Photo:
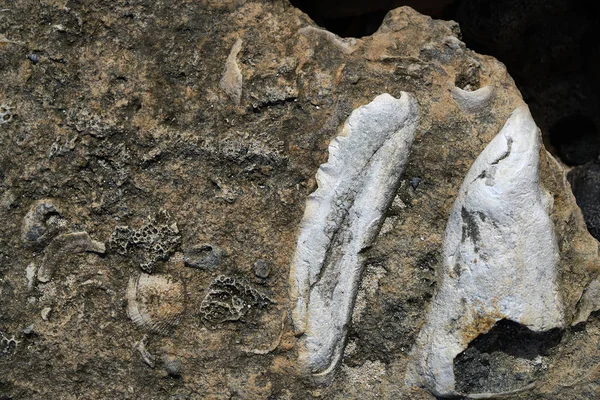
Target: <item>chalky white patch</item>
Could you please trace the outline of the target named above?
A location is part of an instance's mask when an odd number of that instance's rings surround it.
[[[319,168],[316,176],[319,188],[308,198],[290,274],[290,293],[294,326],[297,334],[303,334],[299,342],[300,364],[307,373],[326,379],[340,361],[364,263],[363,251],[372,245],[384,221],[384,214],[394,197],[413,141],[418,120],[418,105],[410,94],[403,92],[399,100],[388,94],[377,96],[372,102],[353,111],[343,127],[340,135],[329,144],[329,160]]]
[[[564,326],[564,310],[557,283],[559,253],[552,222],[548,214],[550,208],[547,196],[540,185],[539,167],[541,143],[540,135],[527,106],[521,106],[514,111],[500,132],[481,153],[468,172],[460,189],[447,225],[443,250],[444,260],[438,284],[439,289],[431,303],[431,310],[412,351],[412,363],[407,372],[407,384],[426,386],[437,396],[456,396],[453,360],[479,335],[488,332],[498,320],[506,319],[519,323],[538,333]]]

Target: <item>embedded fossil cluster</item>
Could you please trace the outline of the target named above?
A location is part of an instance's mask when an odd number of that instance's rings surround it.
[[[180,242],[179,232],[176,223],[171,222],[169,214],[165,210],[161,210],[156,216],[149,217],[147,221],[138,229],[133,229],[127,226],[117,226],[111,236],[110,242],[117,252],[124,255],[131,251],[135,252],[136,259],[141,269],[148,273],[152,273],[154,267],[157,262],[166,260],[173,253]]]
[[[554,200],[540,185],[540,165],[541,135],[526,106],[522,105],[514,111],[502,129],[477,158],[464,179],[448,221],[443,247],[443,263],[438,288],[425,323],[414,345],[407,375],[408,385],[426,385],[436,396],[485,395],[458,392],[455,386],[454,359],[478,336],[486,333],[500,320],[514,321],[538,333],[565,326],[564,308],[558,286],[559,251],[550,216]],[[409,153],[418,112],[409,94],[403,94],[404,104],[388,95],[379,96],[370,104],[356,110],[348,119],[340,136],[330,144],[329,161],[320,167],[317,177],[319,189],[308,198],[290,277],[290,295],[296,332],[302,335],[299,344],[299,364],[314,379],[330,378],[342,357],[349,323],[362,271],[361,252],[372,244],[383,222],[392,197],[386,193],[395,193],[397,182]],[[464,111],[474,111],[476,106],[462,98],[454,98]],[[394,178],[377,169],[379,163],[388,167]],[[386,143],[388,135],[398,135],[399,139]],[[514,392],[532,388],[528,383]],[[377,135],[382,135],[383,146],[377,142]],[[387,144],[395,151],[385,150]]]
[[[431,400],[436,396],[493,397],[569,400],[600,392],[598,360],[600,261],[597,242],[588,234],[560,165],[545,151],[517,88],[501,63],[465,48],[457,23],[433,20],[404,7],[390,12],[377,32],[361,39],[341,38],[320,28],[286,1],[246,0],[210,0],[202,2],[69,2],[67,7],[46,2],[13,2],[0,12],[0,104],[10,104],[0,139],[0,396],[18,400],[58,398],[256,399],[365,398]]]
[[[59,207],[51,199],[43,199],[33,203],[23,219],[21,231],[21,239],[25,244],[43,248],[44,255],[37,271],[37,281],[44,283],[50,282],[56,270],[69,254],[88,252],[104,254],[105,250],[105,244],[92,239],[87,232],[58,233],[67,229],[68,221],[61,214]],[[31,263],[32,268],[28,272],[28,286],[32,288],[36,265]]]

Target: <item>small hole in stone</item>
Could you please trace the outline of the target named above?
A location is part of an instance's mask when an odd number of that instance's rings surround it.
[[[479,72],[479,68],[469,68],[469,69],[461,72],[455,79],[455,86],[463,90],[468,91],[473,91],[477,90],[481,87],[480,83]]]
[[[600,136],[594,122],[589,118],[583,115],[576,114],[562,118],[549,129],[549,137],[550,143],[556,150],[557,155],[568,165],[581,165],[596,159],[600,150]]]

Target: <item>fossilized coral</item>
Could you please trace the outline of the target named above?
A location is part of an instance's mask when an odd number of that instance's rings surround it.
[[[264,308],[273,302],[269,297],[245,283],[226,276],[221,275],[214,279],[209,288],[207,294],[200,307],[200,314],[203,321],[212,325],[219,324],[229,321],[238,321],[254,308]]]
[[[180,241],[179,231],[176,224],[172,222],[170,216],[165,210],[161,210],[156,216],[151,217],[138,229],[133,229],[128,226],[117,226],[111,236],[110,242],[112,247],[119,253],[123,255],[128,254],[132,250],[136,252],[136,260],[143,271],[152,273],[155,265],[158,261],[165,260],[174,252]]]

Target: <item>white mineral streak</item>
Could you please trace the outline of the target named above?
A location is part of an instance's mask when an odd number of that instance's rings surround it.
[[[384,220],[384,213],[393,199],[411,147],[418,121],[418,105],[411,95],[403,92],[399,100],[386,93],[376,97],[372,102],[353,111],[341,130],[341,134],[330,143],[328,161],[319,168],[316,177],[319,188],[308,197],[290,273],[290,294],[294,326],[297,334],[303,334],[299,342],[299,361],[305,373],[324,379],[334,370],[342,355],[348,326],[352,313],[364,261],[361,253],[373,244]]]
[[[465,112],[477,112],[489,106],[489,104],[493,98],[495,90],[493,86],[486,86],[474,91],[467,91],[457,87],[453,88],[451,92],[452,97],[458,105],[461,110]]]
[[[242,44],[242,40],[238,38],[232,47],[229,55],[226,61],[226,66],[225,71],[220,82],[221,89],[233,100],[236,105],[239,105],[241,101],[242,89],[242,74],[237,62],[237,58],[238,54],[241,50]]]
[[[307,36],[311,34],[325,38],[328,42],[332,44],[342,51],[343,53],[348,55],[352,53],[357,50],[361,42],[354,38],[342,38],[329,31],[311,26],[306,26],[298,30],[299,33]]]
[[[437,396],[455,396],[454,358],[465,349],[472,340],[491,329],[497,320],[506,319],[522,324],[537,333],[564,326],[564,312],[557,285],[559,254],[552,223],[548,215],[551,203],[540,185],[539,170],[540,136],[527,106],[521,106],[515,110],[498,135],[490,142],[471,167],[460,189],[447,225],[443,249],[444,260],[439,281],[439,289],[432,302],[431,310],[412,351],[412,363],[407,372],[407,384],[427,386]]]

